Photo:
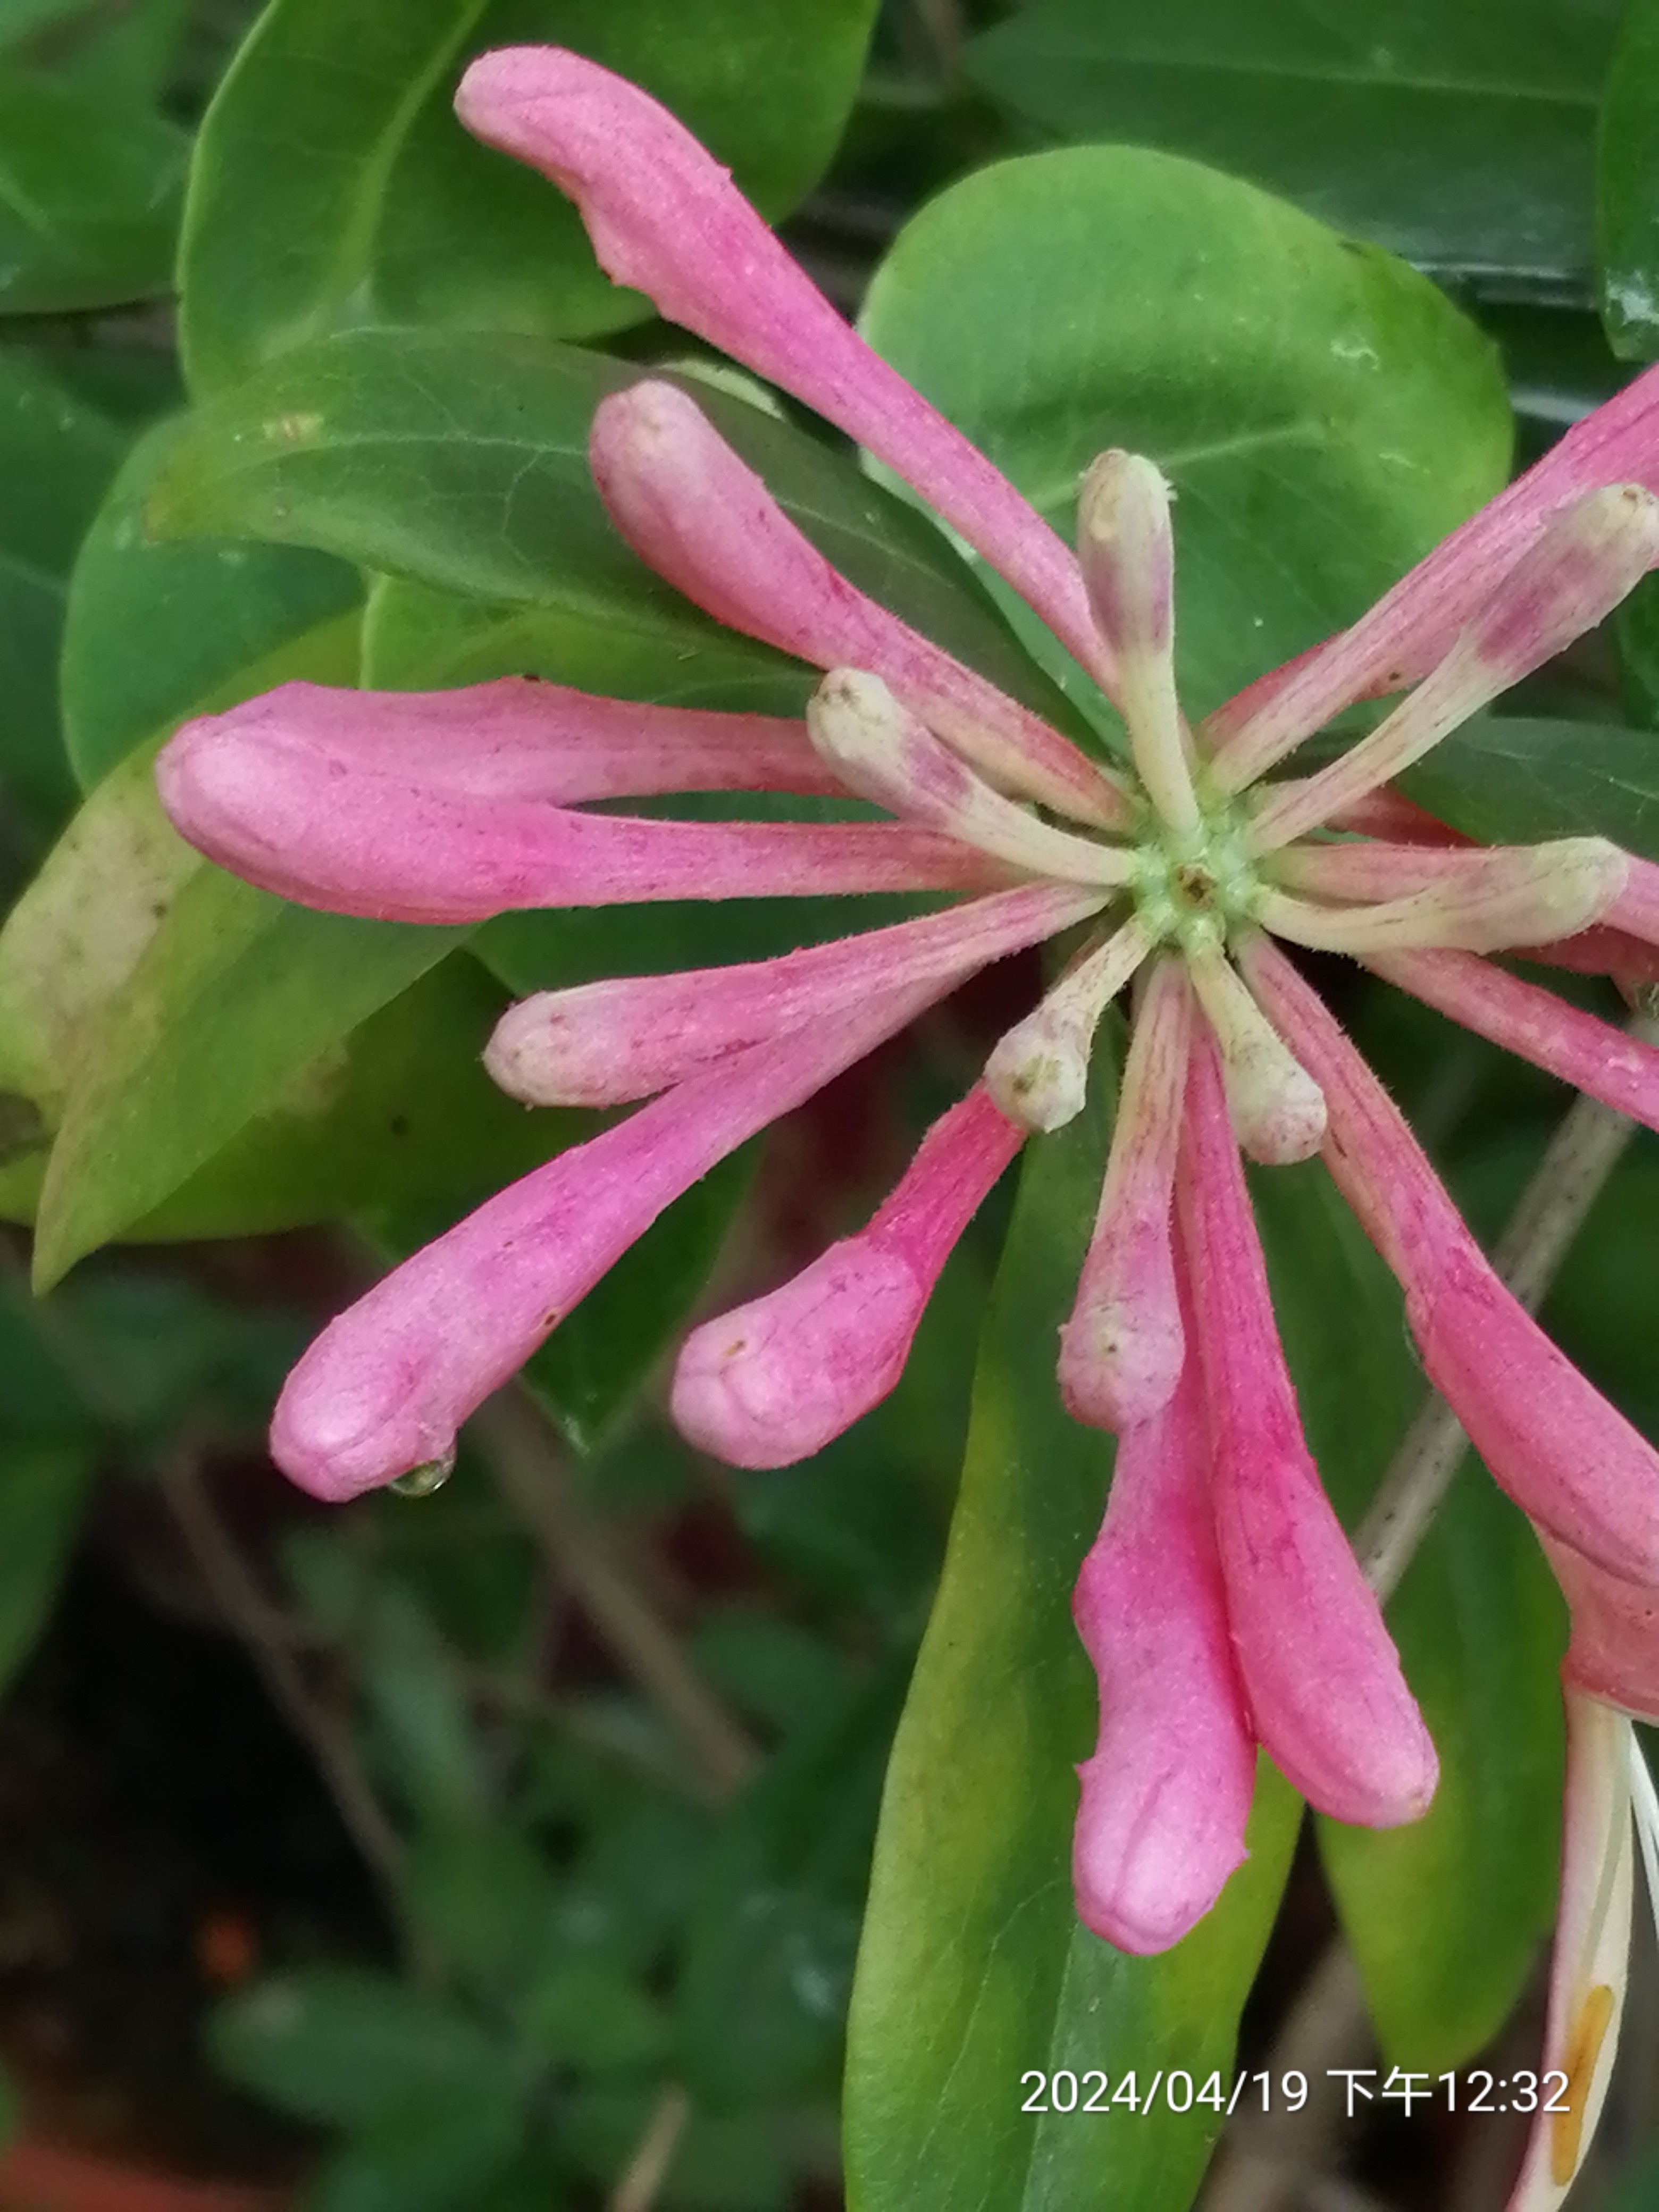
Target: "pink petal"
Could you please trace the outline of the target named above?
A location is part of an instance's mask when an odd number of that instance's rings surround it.
[[[880,677],[905,705],[1004,787],[1104,824],[1126,822],[1131,812],[1120,790],[1068,740],[849,584],[782,512],[762,480],[720,437],[692,399],[673,385],[647,380],[607,398],[596,410],[590,438],[590,459],[596,484],[621,535],[651,567],[720,622],[823,669],[848,667]]]
[[[1659,1049],[1474,956],[1447,950],[1365,955],[1366,963],[1380,975],[1461,1024],[1651,1128],[1659,1129]]]
[[[1510,957],[1576,972],[1613,976],[1623,985],[1636,987],[1659,981],[1659,948],[1617,928],[1599,925],[1547,944],[1514,948]]]
[[[861,341],[823,297],[708,154],[678,120],[637,88],[573,52],[531,46],[484,54],[467,70],[456,96],[457,113],[476,137],[547,174],[578,206],[601,264],[614,280],[644,291],[661,313],[797,397],[889,464],[1016,588],[1080,662],[1110,686],[1109,659],[1093,629],[1079,574],[1069,550],[989,461]]]
[[[1545,1537],[1544,1548],[1571,1612],[1571,1638],[1563,1668],[1565,1680],[1572,1688],[1642,1719],[1659,1722],[1659,1588],[1612,1576],[1570,1547]]]
[[[492,1078],[510,1094],[535,1104],[611,1105],[647,1096],[697,1067],[811,1021],[832,1019],[875,990],[928,980],[942,993],[992,960],[1043,940],[1097,909],[1100,894],[1036,884],[970,902],[940,913],[763,961],[676,974],[613,979],[527,998],[502,1016],[484,1058]]]
[[[1401,690],[1426,675],[1449,651],[1458,632],[1491,589],[1492,579],[1515,566],[1557,509],[1583,493],[1627,480],[1659,491],[1659,371],[1650,369],[1567,433],[1534,466],[1448,537],[1351,628],[1255,682],[1209,719],[1206,734],[1218,745],[1274,698],[1309,729],[1321,727],[1352,701]]]
[[[1118,1449],[1104,1524],[1079,1575],[1073,1614],[1099,1680],[1100,1730],[1095,1754],[1078,1769],[1082,1791],[1074,1833],[1073,1873],[1079,1915],[1094,1932],[1126,1952],[1155,1954],[1178,1941],[1212,1907],[1230,1875],[1243,1861],[1255,1770],[1255,1739],[1237,1669],[1206,1482],[1207,1442],[1197,1370],[1193,1365],[1162,1412],[1125,1431]]]
[[[831,824],[702,823],[584,814],[533,799],[461,793],[401,774],[319,760],[314,750],[222,717],[185,726],[158,759],[156,777],[163,805],[178,830],[210,858],[261,887],[325,910],[419,922],[465,923],[518,908],[916,889],[981,889],[1007,878],[978,853],[927,831],[882,823]]]
[[[1488,953],[1573,933],[1593,925],[1613,908],[1628,875],[1630,861],[1618,848],[1600,838],[1571,838],[1534,845],[1449,851],[1431,848],[1394,848],[1406,858],[1401,873],[1429,879],[1425,887],[1377,902],[1331,907],[1268,889],[1257,902],[1257,915],[1265,929],[1306,946],[1357,954],[1443,946]],[[1324,889],[1365,901],[1364,889],[1345,891],[1346,881],[1361,886],[1378,868],[1376,848],[1332,848],[1329,857],[1311,864]]]
[[[1530,1517],[1612,1572],[1639,1580],[1659,1579],[1659,1455],[1590,1385],[1497,1278],[1387,1093],[1310,987],[1266,939],[1254,939],[1243,958],[1258,993],[1325,1091],[1330,1125],[1325,1161],[1367,1233],[1405,1288],[1407,1317],[1431,1381],[1445,1397],[1493,1476]]]
[[[319,778],[342,769],[390,775],[456,796],[546,800],[564,805],[617,797],[739,789],[835,795],[842,788],[824,769],[800,720],[663,707],[602,697],[526,677],[433,692],[377,692],[292,681],[229,709],[183,726],[173,744],[186,754],[197,744],[238,741],[249,748],[308,752]]]
[[[1259,1737],[1288,1778],[1320,1808],[1346,1821],[1380,1827],[1418,1818],[1428,1807],[1438,1773],[1434,1749],[1400,1668],[1393,1644],[1309,1455],[1272,1309],[1267,1273],[1225,1102],[1217,1048],[1200,1026],[1194,1046],[1182,1133],[1178,1211],[1208,1412],[1213,1506],[1233,1639]]]
[[[977,1087],[931,1127],[908,1170],[864,1231],[836,1244],[781,1288],[702,1326],[687,1340],[676,1368],[672,1397],[673,1419],[689,1440],[716,1457],[750,1469],[788,1467],[821,1449],[888,1395],[900,1378],[915,1334],[940,1272],[974,1212],[1018,1152],[1026,1133],[1006,1120]]]
[[[903,1025],[931,995],[920,987],[873,997],[840,1020],[763,1044],[697,1076],[507,1188],[389,1275],[326,1328],[289,1376],[272,1424],[271,1449],[277,1463],[303,1490],[338,1502],[451,1455],[459,1425],[520,1365],[664,1209],[725,1156]]]
[[[1121,1433],[1150,1420],[1170,1401],[1186,1361],[1186,1336],[1177,1291],[1173,1248],[1172,1193],[1193,1026],[1192,994],[1181,962],[1168,958],[1156,965],[1137,1010],[1101,1200],[1071,1319],[1062,1329],[1058,1376],[1066,1407],[1079,1420]]]

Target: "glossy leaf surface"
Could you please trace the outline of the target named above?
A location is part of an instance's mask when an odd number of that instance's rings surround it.
[[[782,14],[767,0],[707,0],[691,10],[669,0],[279,0],[266,9],[221,89],[204,126],[192,185],[183,257],[185,353],[193,386],[203,392],[232,383],[282,349],[343,324],[420,322],[577,337],[620,328],[651,312],[639,295],[613,287],[596,264],[574,210],[547,180],[472,141],[452,113],[453,90],[468,59],[492,47],[541,41],[570,46],[644,85],[703,138],[769,216],[792,207],[827,167],[854,94],[874,9],[873,0],[799,0]]]
[[[870,341],[983,447],[1069,539],[1079,473],[1103,447],[1121,446],[1154,458],[1176,487],[1176,646],[1184,705],[1197,716],[1254,677],[1347,623],[1507,477],[1510,416],[1493,349],[1429,282],[1378,249],[1356,246],[1255,188],[1163,154],[1083,147],[1000,163],[950,188],[911,220],[878,270],[861,319]]]

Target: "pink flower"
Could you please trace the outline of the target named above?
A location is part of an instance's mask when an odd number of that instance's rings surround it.
[[[629,706],[513,680],[440,695],[374,696],[293,685],[179,732],[159,770],[172,817],[211,857],[283,895],[337,911],[453,923],[525,905],[872,890],[963,893],[942,912],[773,960],[685,975],[623,978],[529,1000],[504,1018],[488,1056],[497,1081],[531,1103],[649,1103],[501,1194],[390,1276],[327,1329],[289,1379],[272,1447],[295,1480],[337,1499],[449,1458],[459,1423],[507,1378],[660,1212],[720,1158],[992,960],[1084,927],[1053,988],[1005,1038],[871,1222],[775,1292],[693,1331],[674,1381],[675,1417],[697,1443],[743,1466],[783,1466],[818,1449],[890,1390],[951,1246],[1029,1133],[1057,1129],[1079,1109],[1103,1011],[1133,985],[1133,1033],[1097,1220],[1059,1362],[1067,1405],[1123,1437],[1109,1513],[1077,1587],[1077,1620],[1102,1681],[1102,1745],[1082,1772],[1076,1887],[1088,1924],[1132,1950],[1171,1943],[1208,1907],[1239,1859],[1258,1743],[1318,1806],[1377,1826],[1415,1818],[1435,1788],[1436,1759],[1382,1620],[1311,1466],[1278,1338],[1239,1156],[1288,1163],[1320,1151],[1402,1285],[1421,1354],[1500,1482],[1581,1572],[1642,1604],[1659,1583],[1659,1460],[1503,1290],[1382,1090],[1275,941],[1349,953],[1486,1035],[1659,1127],[1659,1055],[1487,961],[1508,948],[1638,975],[1659,973],[1659,871],[1592,838],[1497,850],[1471,847],[1389,792],[1393,776],[1608,611],[1659,556],[1659,385],[1643,378],[1426,559],[1359,623],[1189,729],[1175,694],[1170,491],[1151,462],[1107,452],[1084,480],[1074,555],[986,459],[843,325],[695,141],[641,93],[574,55],[522,48],[476,62],[458,99],[469,128],[552,177],[579,205],[605,267],[679,323],[805,401],[890,465],[1018,590],[1121,708],[1133,773],[1106,767],[854,590],[800,534],[681,389],[648,380],[606,400],[592,426],[592,471],[617,528],[641,557],[713,615],[826,671],[804,724]],[[844,824],[694,823],[581,811],[627,795],[732,789],[857,793],[892,818]],[[1314,775],[1262,783],[1297,744],[1358,698],[1404,693],[1370,734]]]

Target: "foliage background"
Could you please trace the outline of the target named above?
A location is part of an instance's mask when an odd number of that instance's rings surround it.
[[[347,921],[293,909],[198,862],[159,817],[149,763],[177,721],[293,678],[419,689],[528,670],[619,696],[795,712],[808,672],[706,622],[623,554],[585,478],[593,402],[649,362],[706,378],[704,352],[604,282],[557,194],[466,140],[448,108],[465,59],[505,40],[555,39],[640,79],[703,136],[869,336],[1066,526],[1078,467],[1109,441],[1152,452],[1180,489],[1182,687],[1195,709],[1343,621],[1659,345],[1659,8],[1650,0],[0,0],[0,1668],[17,1684],[0,1780],[29,1775],[28,1729],[76,1741],[66,1678],[103,1662],[100,1608],[149,1607],[216,1673],[240,1642],[333,1808],[293,1760],[271,1798],[210,1815],[295,1835],[278,1913],[221,1912],[209,1872],[154,1906],[149,1948],[187,1990],[166,2068],[88,2042],[55,2058],[27,2021],[136,1969],[24,1819],[0,1856],[0,1926],[43,1889],[69,1930],[0,1954],[0,2039],[18,2074],[16,2160],[66,2132],[108,2157],[234,2166],[321,2212],[805,2206],[1170,2209],[1192,2202],[1218,2130],[1212,2109],[1025,2118],[1022,2072],[1310,2066],[1317,2087],[1300,2128],[1236,2127],[1209,2183],[1218,2207],[1254,2154],[1289,2207],[1340,2172],[1357,2206],[1500,2203],[1516,2124],[1331,2113],[1323,2064],[1508,2070],[1533,2062],[1559,1808],[1559,1604],[1525,1528],[1471,1461],[1389,1614],[1443,1757],[1442,1796],[1417,1829],[1302,1834],[1288,1790],[1264,1782],[1248,1880],[1166,1960],[1126,1960],[1075,1928],[1063,1879],[1075,1761],[1092,1740],[1092,1691],[1066,1605],[1108,1480],[1109,1446],[1059,1415],[1051,1346],[1103,1150],[1111,1087],[975,1223],[892,1401],[806,1468],[749,1476],[696,1461],[659,1418],[660,1355],[709,1286],[742,1296],[856,1219],[996,1030],[1004,985],[981,986],[687,1197],[555,1336],[519,1392],[482,1417],[447,1489],[318,1516],[279,1491],[258,1441],[284,1361],[368,1272],[593,1125],[501,1099],[477,1054],[510,995],[593,974],[746,957],[793,940],[802,916],[767,906],[507,917],[470,933]],[[1659,592],[1650,583],[1611,629],[1419,771],[1425,803],[1481,836],[1596,829],[1659,858]],[[927,526],[815,424],[699,384],[699,397],[847,572],[1010,687],[1087,726],[1102,708]],[[1311,1440],[1345,1516],[1357,1518],[1422,1394],[1392,1291],[1315,1167],[1262,1178],[1256,1198]],[[1501,1225],[1565,1101],[1552,1084],[1333,967],[1330,988],[1484,1234]],[[1659,1154],[1633,1146],[1551,1294],[1548,1325],[1635,1420],[1659,1436]],[[1649,2203],[1659,2008],[1649,1993],[1583,2202]],[[185,1708],[145,1662],[131,1684],[136,1771],[161,1794]],[[206,1782],[182,1784],[158,1857],[190,1864]],[[190,2054],[209,1985],[204,2063],[295,2127],[261,2131]]]

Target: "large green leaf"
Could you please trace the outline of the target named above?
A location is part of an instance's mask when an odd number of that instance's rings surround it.
[[[1597,214],[1600,306],[1607,338],[1623,359],[1646,360],[1659,353],[1659,7],[1651,0],[1628,0],[1603,95],[1598,135]]]
[[[156,425],[134,447],[86,534],[70,579],[62,670],[63,709],[70,757],[84,788],[89,787],[137,744],[166,732],[190,714],[222,708],[292,677],[350,683],[356,673],[356,627],[363,586],[352,568],[310,550],[236,542],[155,545],[145,536],[142,511],[152,482],[186,424],[182,421]]]
[[[1429,811],[1483,842],[1527,842],[1572,835],[1603,836],[1639,854],[1659,860],[1659,732],[1607,724],[1502,717],[1474,721],[1452,734],[1401,779],[1402,787]]]
[[[909,222],[875,276],[861,322],[873,344],[968,432],[1069,538],[1079,473],[1101,447],[1122,445],[1153,456],[1177,488],[1177,647],[1187,708],[1200,714],[1248,679],[1346,623],[1507,479],[1511,422],[1494,349],[1430,283],[1378,249],[1357,246],[1253,187],[1158,152],[1090,147],[1031,156],[988,167],[945,191]]]
[[[1069,1129],[1032,1147],[983,1335],[965,1468],[943,1576],[889,1771],[849,2027],[846,2141],[849,2202],[857,2212],[957,2212],[974,2205],[1005,2212],[1085,2212],[1108,2207],[1172,2212],[1188,2204],[1219,2121],[1206,2107],[1096,2113],[1031,2111],[1027,2069],[1105,2072],[1114,2091],[1132,2070],[1143,2096],[1155,2072],[1230,2073],[1237,2026],[1286,1873],[1298,1802],[1265,1768],[1252,1820],[1251,1856],[1205,1922],[1170,1954],[1146,1960],[1115,1952],[1076,1922],[1068,1877],[1075,1763],[1093,1747],[1095,1686],[1070,1620],[1069,1591],[1102,1514],[1111,1445],[1063,1413],[1054,1376],[1056,1331],[1068,1310],[1095,1206],[1109,1118],[1110,1081],[1097,1065],[1091,1106]]]
[[[204,123],[191,185],[182,265],[185,360],[198,391],[232,382],[282,349],[345,323],[424,321],[573,337],[619,328],[650,312],[638,294],[614,288],[598,269],[574,210],[543,178],[475,143],[452,114],[453,89],[467,60],[492,46],[556,40],[644,84],[702,136],[769,216],[785,212],[815,183],[833,154],[860,76],[875,0],[797,0],[785,11],[769,0],[707,0],[690,9],[672,0],[274,0],[228,76]]]
[[[73,783],[64,760],[58,722],[57,676],[66,591],[77,544],[121,456],[123,435],[103,415],[75,399],[45,368],[21,349],[9,349],[0,359],[0,769],[11,803],[24,809],[36,834],[54,830],[73,805]]]
[[[1498,2031],[1523,1986],[1553,1911],[1562,1755],[1559,1668],[1564,1636],[1553,1580],[1524,1521],[1471,1459],[1389,1609],[1389,1623],[1441,1757],[1441,1782],[1428,1814],[1406,1827],[1376,1832],[1320,1820],[1321,1850],[1389,2062],[1435,2073],[1463,2064]],[[1259,1172],[1252,1178],[1282,1335],[1295,1373],[1304,1425],[1327,1486],[1346,1520],[1356,1521],[1424,1394],[1394,1283],[1319,1164]]]
[[[37,313],[88,308],[162,295],[171,289],[173,250],[189,141],[177,126],[135,106],[112,104],[97,90],[0,66],[0,312]]]
[[[1036,0],[969,47],[969,74],[992,99],[1066,139],[1123,139],[1200,157],[1285,193],[1322,217],[1436,268],[1588,288],[1592,149],[1596,98],[1612,49],[1618,0],[1349,0],[1340,9],[1291,0]]]
[[[339,1049],[353,1030],[440,961],[465,932],[348,920],[293,907],[215,869],[201,869],[183,884],[76,1072],[41,1192],[35,1249],[36,1279],[47,1286],[81,1255],[148,1216],[262,1112],[321,1113],[337,1094],[347,1065]]]
[[[638,380],[638,369],[592,353],[537,339],[469,333],[368,330],[319,340],[268,365],[192,417],[152,489],[145,520],[157,535],[241,535],[320,547],[375,569],[486,601],[527,604],[637,637],[647,653],[716,651],[729,668],[732,638],[647,569],[616,534],[589,477],[588,425],[601,398]],[[695,383],[694,396],[805,532],[863,590],[1030,703],[1064,712],[961,562],[910,509],[872,483],[846,458],[744,400]]]

